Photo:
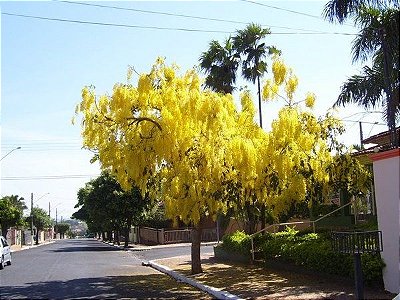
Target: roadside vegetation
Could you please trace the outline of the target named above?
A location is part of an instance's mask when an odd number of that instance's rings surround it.
[[[177,223],[182,222],[192,228],[192,274],[201,273],[200,240],[204,219],[211,217],[215,219],[229,212],[244,217],[247,225],[246,233],[254,233],[257,222],[278,221],[305,207],[312,208],[322,203],[341,188],[350,196],[365,195],[370,187],[371,173],[350,154],[350,150],[337,141],[344,129],[330,111],[318,118],[312,111],[317,97],[311,92],[301,95],[296,94],[299,80],[292,69],[286,65],[278,47],[268,45],[269,30],[256,24],[250,24],[222,42],[211,41],[208,49],[200,55],[200,68],[206,75],[205,82],[195,69],[181,72],[176,65],[168,65],[163,58],[158,58],[148,73],[136,74],[129,68],[126,81],[115,83],[112,93],[98,94],[93,86],[83,87],[81,101],[76,107],[76,114],[81,120],[83,146],[95,153],[92,161],[98,161],[110,178],[119,184],[118,193],[138,193],[129,200],[143,198],[135,203],[127,204],[130,209],[142,202],[161,201],[167,218]],[[333,1],[327,4],[325,14],[329,20],[353,18],[361,30],[353,46],[354,61],[372,59],[372,68],[366,67],[368,78],[354,77],[344,86],[336,104],[343,105],[354,102],[366,107],[385,106],[388,126],[392,129],[398,109],[398,77],[394,76],[398,70],[398,54],[391,45],[398,45],[398,30],[387,30],[398,26],[398,8],[388,1],[389,8],[377,1],[369,1],[370,8],[358,1]],[[107,206],[107,213],[121,214],[116,204],[120,199],[111,194],[94,197],[95,201],[90,200],[92,191],[89,185],[81,194],[80,202],[82,217],[98,225],[95,220],[105,220],[104,214],[96,215],[90,205],[98,207],[99,212]],[[262,128],[261,101],[281,101],[283,106],[268,132]],[[254,101],[249,88],[236,86],[237,75],[256,84],[258,101]],[[119,224],[120,219],[107,216],[108,226],[119,230],[131,222],[126,218]],[[236,105],[231,92],[240,90],[240,108]],[[380,85],[370,84],[377,77]],[[269,72],[270,76],[266,81],[262,76]],[[254,103],[258,102],[258,117]],[[99,208],[97,201],[105,201]]]
[[[256,236],[255,239],[256,248],[259,253],[259,259],[262,259],[266,266],[273,265],[280,267],[285,264],[290,264],[295,266],[299,266],[303,269],[328,274],[332,274],[350,278],[354,278],[354,269],[353,254],[348,254],[338,253],[333,250],[331,243],[330,232],[325,232],[313,233],[301,232],[288,227],[285,231]],[[249,262],[251,257],[251,242],[249,236],[240,230],[230,235],[223,236],[223,243],[217,246],[228,253],[245,257]],[[385,265],[379,254],[374,255],[370,254],[362,254],[362,267],[365,283],[382,286],[382,270]]]

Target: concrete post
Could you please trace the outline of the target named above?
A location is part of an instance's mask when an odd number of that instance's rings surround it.
[[[159,242],[162,246],[165,242],[164,237],[164,231],[165,229],[163,228],[162,227],[158,233],[160,235],[159,240]]]

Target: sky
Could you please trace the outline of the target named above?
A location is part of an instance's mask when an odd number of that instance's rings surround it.
[[[362,65],[352,63],[351,51],[352,41],[358,31],[351,23],[340,25],[328,23],[321,16],[326,1],[151,1],[75,2],[61,1],[33,2],[0,2],[1,18],[1,175],[0,196],[17,195],[25,198],[29,210],[32,193],[34,205],[50,211],[51,217],[57,220],[70,218],[75,209],[77,191],[87,182],[100,174],[100,166],[89,162],[94,153],[82,148],[79,122],[73,126],[71,122],[76,104],[80,101],[82,87],[89,85],[95,86],[98,94],[111,93],[113,85],[118,82],[125,82],[128,67],[133,66],[138,73],[147,73],[158,56],[165,57],[167,63],[179,65],[182,72],[197,66],[201,52],[206,51],[211,40],[221,41],[253,21],[272,30],[265,42],[269,45],[273,45],[282,51],[282,57],[299,78],[299,87],[295,98],[299,100],[304,99],[306,92],[310,91],[316,94],[318,100],[313,113],[322,117],[332,106],[337,98],[342,84],[349,76],[359,73]],[[366,113],[363,109],[353,106],[337,109],[336,116],[343,120],[347,130],[340,138],[346,145],[357,144],[360,140],[359,121],[361,121],[364,138],[387,129],[379,113],[373,111]],[[267,131],[271,123],[285,103],[277,101],[262,104],[264,126]],[[239,81],[237,85],[250,87],[256,100],[255,90],[251,83]]]

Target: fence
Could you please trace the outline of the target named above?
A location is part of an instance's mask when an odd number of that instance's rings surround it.
[[[147,227],[140,227],[139,232],[139,242],[143,244],[151,245],[162,244],[181,243],[186,242],[191,242],[191,228],[179,229],[159,229]],[[201,241],[206,242],[217,241],[217,232],[216,228],[202,229],[202,234]]]
[[[268,230],[273,229],[273,232],[276,232],[276,228],[283,228],[283,226],[294,225],[303,225],[312,226],[313,232],[315,232],[315,228],[316,224],[317,223],[347,206],[351,205],[355,200],[353,200],[338,208],[315,220],[305,221],[293,222],[274,224],[268,226],[250,235],[251,247],[251,253],[252,261],[254,261],[255,255],[254,241],[254,237],[258,234],[264,232]]]
[[[364,232],[332,232],[332,246],[334,250],[338,252],[355,254],[356,253],[375,253],[383,251],[382,232],[380,231],[366,231]]]

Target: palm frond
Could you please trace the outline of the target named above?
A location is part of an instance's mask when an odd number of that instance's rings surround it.
[[[378,71],[374,70],[367,66],[364,66],[362,75],[353,75],[342,85],[340,94],[334,106],[344,106],[350,103],[354,103],[363,107],[367,109],[375,107],[382,104],[383,100],[383,89],[384,85],[383,78],[382,74]]]
[[[353,56],[353,62],[358,61],[365,61],[372,56],[378,51],[382,51],[382,44],[386,43],[388,49],[398,52],[399,38],[399,10],[391,9],[384,10],[384,11],[369,7],[362,7],[359,12],[359,13],[355,19],[356,23],[362,28],[357,37],[353,42],[352,50]]]
[[[225,40],[224,45],[221,45],[218,41],[214,40],[209,43],[209,49],[201,54],[199,60],[201,69],[206,75],[205,86],[217,92],[228,93],[232,93],[234,89],[234,85],[236,81],[236,74],[239,63],[236,56],[237,56],[232,46],[231,37]]]
[[[399,0],[330,0],[325,6],[322,14],[325,19],[333,23],[337,21],[337,22],[341,24],[348,18],[357,14],[361,6],[369,6],[380,9],[385,9],[391,7],[398,8],[399,4]]]
[[[391,105],[395,112],[395,119],[399,120],[400,115],[399,94],[399,90],[398,85],[391,90],[392,98],[392,103],[389,103],[389,97],[385,93],[385,84],[383,75],[379,67],[372,68],[365,66],[361,75],[353,75],[342,85],[340,94],[334,105],[335,106],[344,106],[351,103],[364,107],[366,109],[380,107],[384,108],[384,119],[388,122],[390,117],[388,113],[388,105]]]

